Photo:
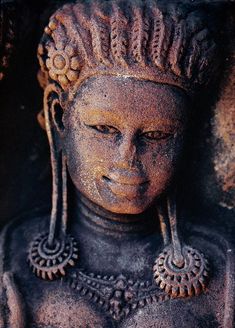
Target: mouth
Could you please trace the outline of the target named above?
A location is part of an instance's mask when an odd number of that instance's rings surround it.
[[[133,179],[134,178],[120,177],[118,181],[106,176],[102,176],[103,180],[108,186],[111,189],[112,193],[118,196],[124,197],[130,200],[131,200],[139,196],[144,193],[147,189],[150,182],[136,177]]]

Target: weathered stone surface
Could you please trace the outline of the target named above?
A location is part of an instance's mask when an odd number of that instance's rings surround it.
[[[21,12],[28,13],[21,31],[27,30],[27,37],[19,38],[25,42],[15,61],[20,58],[19,76],[12,76],[12,70],[2,87],[4,111],[3,118],[11,132],[24,122],[20,140],[27,141],[28,149],[24,151],[21,145],[13,152],[18,140],[18,134],[10,136],[6,154],[9,172],[15,160],[22,171],[2,178],[8,181],[12,195],[4,197],[14,205],[15,201],[14,191],[26,182],[29,188],[16,194],[18,200],[16,208],[34,208],[34,210],[18,217],[5,226],[0,236],[0,327],[141,327],[217,327],[232,328],[234,324],[234,262],[232,221],[230,208],[234,207],[234,131],[232,46],[228,41],[232,33],[233,21],[231,17],[232,5],[223,1],[121,1],[82,1],[66,2],[65,7],[54,1],[31,4],[22,1]],[[45,111],[39,117],[40,124],[46,131],[49,142],[52,174],[50,178],[44,131],[37,126],[36,115],[43,106]],[[39,71],[31,50],[36,48],[43,28],[44,33],[38,47]],[[19,111],[26,109],[31,116],[30,128]],[[48,213],[50,179],[52,180],[52,212]],[[5,90],[13,90],[14,84],[17,97],[7,97]],[[36,75],[44,92],[43,105],[41,92],[36,86]],[[46,206],[38,206],[41,198]],[[230,65],[223,65],[227,57]],[[15,212],[15,208],[4,212]],[[22,154],[28,155],[21,161]]]

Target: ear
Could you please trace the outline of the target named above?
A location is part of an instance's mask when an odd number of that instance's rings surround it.
[[[51,107],[51,111],[53,123],[54,127],[55,126],[57,133],[61,136],[62,136],[64,131],[63,116],[63,110],[59,100],[58,96],[52,100]]]
[[[49,84],[44,91],[44,109],[45,125],[50,146],[57,152],[61,150],[61,138],[63,137],[64,127],[62,117],[63,119],[63,110],[60,104],[60,99],[59,94],[60,96],[61,90],[55,84]]]

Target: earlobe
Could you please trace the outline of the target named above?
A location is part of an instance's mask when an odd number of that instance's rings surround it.
[[[63,116],[63,110],[59,101],[59,99],[54,99],[52,102],[51,107],[51,111],[53,123],[57,131],[60,135],[62,135],[64,131]]]
[[[63,133],[64,129],[63,120],[62,122],[63,115],[63,111],[62,107],[60,103],[60,96],[61,91],[59,87],[53,84],[49,84],[46,88],[44,92],[44,109],[45,123],[46,129],[48,136],[48,138],[52,137],[56,132],[61,137]]]

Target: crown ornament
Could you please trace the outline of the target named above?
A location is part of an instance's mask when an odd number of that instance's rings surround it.
[[[46,60],[46,64],[50,78],[62,85],[65,89],[69,83],[77,80],[79,76],[79,60],[76,54],[76,50],[72,45],[68,45],[64,48],[55,48],[53,44],[49,49],[48,54],[48,59]]]

